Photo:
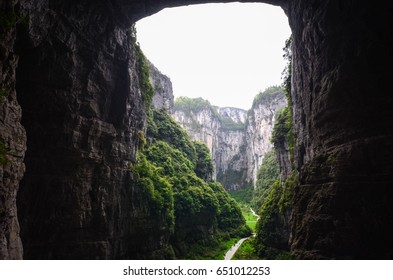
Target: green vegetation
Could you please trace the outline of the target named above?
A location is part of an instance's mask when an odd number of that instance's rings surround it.
[[[283,49],[284,53],[283,57],[287,60],[287,64],[282,74],[284,82],[282,87],[284,88],[286,94],[288,106],[278,113],[277,118],[272,135],[272,142],[276,148],[288,146],[288,148],[290,155],[292,166],[294,166],[294,160],[295,138],[292,112],[291,108],[292,104],[291,99],[291,88],[292,54],[291,48],[292,42],[292,35],[290,38],[286,40],[285,45]]]
[[[272,134],[272,138],[271,140],[276,148],[282,147],[283,149],[287,144],[290,155],[292,164],[294,159],[295,135],[294,137],[293,122],[292,115],[290,107],[286,107],[276,115],[277,117]]]
[[[256,252],[255,247],[255,238],[253,237],[251,237],[249,238],[243,242],[236,252],[234,256],[233,255],[232,260],[258,260],[260,259]]]
[[[191,114],[191,112],[197,112],[208,109],[212,110],[212,111],[216,116],[220,116],[219,115],[215,107],[212,106],[208,100],[205,100],[201,98],[177,97],[175,101],[174,108],[175,111],[178,110],[184,111],[186,113]]]
[[[239,238],[233,238],[227,239],[219,238],[217,239],[203,240],[192,245],[188,253],[185,258],[193,260],[197,259],[200,260],[223,260],[226,253],[234,244],[236,244]]]
[[[240,130],[244,130],[246,126],[245,123],[237,122],[236,122],[232,119],[229,117],[220,117],[221,124],[221,128],[225,130],[233,131]]]
[[[217,177],[217,181],[221,182],[224,186],[234,185],[236,184],[240,186],[240,188],[243,188],[245,170],[237,170],[227,169],[225,173],[221,172],[222,171],[218,172]],[[229,163],[229,167],[230,165],[232,163]]]
[[[255,97],[253,101],[252,107],[255,107],[257,104],[269,102],[271,100],[277,97],[278,95],[283,94],[283,88],[279,86],[270,86],[256,96]]]
[[[165,110],[155,110],[151,108],[154,90],[150,82],[149,65],[136,40],[136,32],[133,27],[131,37],[135,54],[140,88],[147,112],[147,125],[146,134],[142,131],[137,132],[140,149],[137,155],[137,160],[131,169],[136,190],[141,196],[140,202],[146,216],[157,224],[157,229],[164,231],[170,241],[170,246],[164,250],[174,252],[176,258],[215,258],[228,248],[224,245],[233,238],[237,239],[251,234],[251,230],[246,224],[239,207],[219,183],[212,181],[213,165],[208,148],[202,143],[191,140],[186,131],[181,128]],[[189,102],[198,108],[208,106],[218,115],[214,107],[202,99],[194,100],[185,98],[183,103],[177,102],[178,106],[188,106]],[[166,256],[164,251],[161,257]]]
[[[143,140],[144,136],[140,135],[141,143],[147,143],[139,153],[137,163],[132,170],[136,178],[136,186],[143,191],[146,206],[152,216],[161,218],[165,223],[166,227],[170,229],[172,243],[179,258],[212,258],[212,254],[216,254],[222,243],[231,238],[251,235],[251,231],[247,226],[237,203],[233,200],[219,183],[210,180],[213,168],[208,148],[203,143],[191,141],[185,131],[164,111],[152,110],[152,120],[149,124],[147,141]]]
[[[279,168],[275,151],[272,150],[266,153],[262,163],[258,171],[255,191],[254,192],[251,205],[258,212],[265,201],[271,187],[275,181],[279,179]]]
[[[254,190],[252,184],[250,183],[245,186],[245,187],[237,189],[237,190],[229,192],[230,196],[236,200],[239,204],[242,204],[251,205],[251,202],[253,195]]]
[[[293,191],[298,182],[298,175],[294,168],[294,160],[295,138],[293,120],[292,116],[290,92],[291,88],[291,67],[292,62],[291,45],[292,38],[289,38],[286,42],[284,49],[284,57],[289,61],[282,74],[284,79],[283,87],[285,91],[288,102],[288,106],[278,113],[272,136],[272,141],[276,151],[284,152],[288,149],[290,156],[293,171],[288,178],[285,178],[284,182],[280,182],[278,166],[275,154],[273,152],[267,155],[259,171],[256,189],[253,200],[253,205],[259,209],[260,218],[258,221],[256,229],[257,234],[254,245],[256,254],[261,258],[266,259],[291,259],[288,243],[288,236],[283,233],[288,226],[289,212],[292,206]]]
[[[243,216],[245,219],[247,225],[254,233],[256,230],[256,226],[258,218],[251,212],[250,207],[243,205],[242,204],[241,208]]]
[[[139,82],[143,100],[144,100],[147,109],[150,108],[152,100],[154,93],[154,89],[149,79],[150,77],[150,68],[147,60],[138,44],[135,44],[136,62],[138,68]]]
[[[250,209],[251,207],[251,202],[253,195],[253,186],[249,183],[246,187],[238,189],[234,191],[230,191],[229,193],[232,198],[236,200],[236,201],[240,206],[242,213],[242,214],[245,219],[246,223],[254,233],[255,231],[257,221],[257,217],[252,213]]]
[[[211,114],[216,117],[216,118],[221,124],[222,129],[231,131],[244,130],[245,128],[245,124],[236,122],[229,117],[224,117],[219,114],[216,107],[211,105],[210,102],[201,98],[178,97],[175,101],[174,108],[175,111],[180,111],[184,112],[187,116],[191,116],[194,112],[194,114],[204,110],[210,110]],[[200,129],[200,125],[197,123],[193,123],[192,126],[195,129]]]
[[[196,156],[196,164],[195,169],[196,175],[206,181],[210,181],[211,180],[214,169],[212,160],[209,149],[208,148],[204,143],[198,141],[194,141],[193,144],[195,148]]]
[[[164,111],[160,110],[153,110],[152,113],[153,118],[150,124],[152,127],[148,126],[148,137],[153,139],[160,140],[164,141],[171,144],[174,148],[184,153],[186,157],[192,164],[196,164],[196,158],[197,156],[194,144],[185,130]]]
[[[261,209],[260,214],[261,216],[257,224],[257,234],[255,246],[256,251],[259,257],[266,259],[290,259],[290,255],[288,251],[288,247],[287,240],[283,240],[281,229],[284,225],[282,223],[280,218],[288,208],[280,207],[280,201],[282,201],[285,192],[282,187],[280,181],[277,180],[271,188]]]
[[[287,95],[288,101],[289,106],[291,106],[290,94],[291,90],[291,85],[292,65],[292,40],[293,42],[292,35],[286,40],[286,41],[283,49],[284,53],[283,57],[287,60],[287,64],[282,73],[283,83],[283,87]]]

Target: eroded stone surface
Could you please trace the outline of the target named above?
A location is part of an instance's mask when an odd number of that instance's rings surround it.
[[[26,174],[18,197],[19,213],[26,258],[119,258],[129,256],[152,256],[159,245],[166,235],[144,225],[149,218],[138,205],[136,190],[131,187],[127,164],[133,162],[138,142],[136,131],[143,128],[144,116],[128,34],[131,24],[136,20],[166,7],[215,1],[88,1],[29,1],[3,0],[0,8],[20,11],[29,18],[27,30],[19,28],[1,32],[1,86],[9,88],[7,100],[0,110],[1,139],[11,151],[15,150],[18,157],[12,157],[12,163],[1,166],[1,209],[5,210],[0,215],[0,258],[20,258],[22,254],[18,233],[15,197],[24,168],[25,134],[20,121],[20,103],[23,113],[23,123],[27,132]],[[393,72],[388,65],[392,58],[391,46],[392,4],[388,2],[326,1],[264,1],[284,5],[293,32],[294,50],[292,103],[297,136],[296,165],[300,172],[300,186],[296,188],[292,218],[292,250],[296,258],[391,258],[393,250],[392,237],[393,220],[392,197],[393,173],[392,100],[389,82]],[[137,246],[146,246],[146,252],[136,251]],[[145,231],[159,235],[142,236]]]

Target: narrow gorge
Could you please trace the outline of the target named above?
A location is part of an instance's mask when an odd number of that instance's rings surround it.
[[[133,27],[136,21],[169,7],[216,2],[204,0],[133,1],[113,0],[94,1],[1,0],[0,8],[0,259],[130,259],[195,258],[201,241],[211,240],[209,236],[226,238],[225,233],[238,236],[250,234],[237,206],[218,183],[210,181],[213,169],[207,147],[188,138],[186,133],[168,117],[164,110],[153,110],[151,104],[171,106],[171,96],[154,98],[150,75],[157,91],[168,86],[165,81],[152,75],[136,41]],[[393,73],[388,64],[393,58],[391,49],[393,18],[393,4],[389,2],[326,0],[265,0],[260,2],[279,6],[285,11],[292,31],[292,61],[288,116],[294,120],[290,129],[285,116],[281,116],[283,132],[293,131],[291,143],[291,166],[280,184],[275,184],[270,200],[277,214],[273,218],[288,230],[267,236],[260,235],[260,244],[270,240],[281,246],[283,235],[293,259],[391,259],[393,255],[393,126],[393,102],[389,81]],[[247,122],[267,125],[273,117],[261,118],[264,106],[254,108],[254,121],[248,115],[228,109],[217,109],[218,127],[206,127],[203,135],[217,163],[225,159],[229,166],[216,164],[216,179],[232,168],[248,180],[255,178],[255,163],[262,160],[266,137],[246,128]],[[243,147],[236,139],[243,138],[252,153],[240,159],[220,150],[212,136],[219,138],[234,151]],[[226,124],[231,127],[229,134],[220,134]],[[226,188],[233,189],[240,187],[231,181]],[[289,147],[284,136],[283,152]],[[218,129],[211,136],[208,129]],[[296,173],[296,179],[287,173]],[[283,162],[289,157],[280,157]]]
[[[228,190],[236,190],[243,187],[255,185],[258,170],[261,165],[265,154],[272,149],[271,136],[277,113],[286,106],[286,99],[283,90],[279,87],[273,86],[258,94],[255,98],[251,109],[247,111],[241,109],[228,107],[224,108],[220,108],[212,105],[206,100],[200,98],[196,99],[191,99],[186,97],[178,98],[175,103],[173,113],[174,120],[177,120],[193,139],[203,142],[207,145],[212,155],[213,162],[215,163],[215,178]]]

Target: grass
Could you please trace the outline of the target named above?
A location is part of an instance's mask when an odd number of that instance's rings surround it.
[[[249,208],[245,208],[241,207],[242,213],[246,221],[246,224],[250,227],[254,234],[256,230],[257,217],[252,214]]]
[[[248,204],[240,204],[240,206],[243,216],[245,219],[246,223],[251,229],[254,234],[256,231],[257,218],[258,219],[255,215],[253,215]]]
[[[254,243],[256,238],[252,237],[246,240],[245,240],[236,252],[234,256],[233,255],[232,260],[258,260],[260,259],[256,253]]]
[[[230,196],[236,200],[240,207],[243,215],[246,221],[246,224],[250,227],[254,234],[256,229],[257,217],[253,215],[251,211],[250,210],[250,206],[253,192],[253,188],[250,184],[250,186],[235,191],[229,192]]]

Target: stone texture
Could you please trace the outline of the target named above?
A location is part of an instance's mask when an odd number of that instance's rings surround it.
[[[2,10],[19,10],[28,17],[27,31],[20,28],[0,31],[1,87],[8,87],[8,96],[0,111],[0,137],[10,151],[17,151],[9,163],[0,167],[1,176],[0,197],[3,211],[0,215],[0,258],[20,258],[22,253],[16,217],[15,195],[18,190],[18,182],[23,176],[23,155],[26,149],[26,172],[18,198],[18,212],[26,258],[113,258],[154,256],[165,241],[165,233],[159,231],[159,221],[149,228],[145,222],[153,220],[141,207],[137,191],[132,186],[127,164],[133,162],[138,143],[136,132],[143,128],[144,116],[128,31],[133,22],[166,7],[218,1],[176,0],[147,1],[137,0],[91,1],[2,0],[0,4]],[[390,85],[392,53],[392,4],[388,2],[326,0],[272,1],[263,1],[282,6],[287,13],[293,33],[294,48],[292,103],[297,137],[296,164],[300,174],[300,185],[295,189],[291,239],[292,252],[296,258],[392,258],[393,242],[392,176],[393,172],[392,99]],[[23,112],[23,123],[27,132],[27,143],[20,120],[21,114],[19,103]],[[147,251],[137,251],[145,245]]]
[[[286,105],[286,100],[283,92],[278,92],[255,103],[248,112],[242,109],[228,107],[223,108],[208,106],[187,110],[174,108],[173,117],[177,120],[193,139],[203,142],[207,145],[211,153],[215,168],[216,179],[228,190],[235,190],[243,187],[248,182],[252,184],[256,182],[257,173],[265,154],[273,148],[270,139],[275,119],[276,113]]]
[[[271,141],[271,137],[276,117],[276,113],[280,110],[287,106],[287,102],[284,93],[280,91],[271,95],[268,95],[259,101],[254,103],[248,115],[246,130],[247,174],[247,178],[254,183],[256,182],[257,174],[266,153],[273,148]]]
[[[393,197],[393,178],[392,99],[388,82],[393,70],[380,66],[382,61],[392,61],[392,53],[387,42],[393,38],[391,30],[393,5],[387,3],[330,1],[290,1],[288,7],[290,24],[293,32],[293,62],[292,93],[293,113],[297,138],[296,160],[300,175],[300,184],[295,191],[292,226],[292,252],[298,258],[391,258],[393,251],[392,231],[393,225],[393,208],[390,202]]]
[[[29,17],[32,32],[21,38],[16,47],[20,57],[16,79],[18,100],[23,109],[22,123],[27,131],[26,173],[21,183],[18,198],[19,217],[24,250],[24,259],[69,259],[154,258],[155,254],[164,247],[167,237],[167,229],[161,227],[159,217],[151,217],[143,202],[139,190],[135,189],[130,168],[134,162],[139,143],[138,131],[144,131],[146,114],[139,87],[138,70],[129,26],[121,26],[111,14],[117,12],[114,7],[102,6],[87,2],[74,3],[66,2],[47,8],[45,16],[39,11],[32,10]],[[34,30],[45,29],[45,38],[35,35]],[[40,36],[43,31],[36,31]]]
[[[150,81],[154,88],[154,93],[152,103],[153,107],[157,109],[163,109],[169,112],[173,111],[174,102],[174,98],[171,80],[167,76],[163,74],[149,61],[150,71]]]
[[[206,144],[212,156],[213,163],[216,163],[217,159],[217,155],[220,149],[218,145],[219,141],[219,131],[221,124],[218,117],[211,106],[206,108],[195,112],[191,111],[177,110],[175,107],[172,114],[173,118],[187,131],[191,138],[191,139],[200,141]],[[216,179],[216,171],[214,171],[213,179]],[[216,170],[217,167],[215,165],[214,170]]]

